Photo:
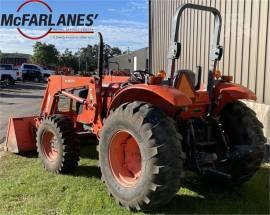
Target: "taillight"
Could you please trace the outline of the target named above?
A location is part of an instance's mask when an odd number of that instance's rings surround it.
[[[20,76],[20,73],[18,72],[16,72],[16,76]]]

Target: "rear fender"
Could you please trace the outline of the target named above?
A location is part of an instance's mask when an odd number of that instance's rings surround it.
[[[247,88],[241,85],[232,83],[221,83],[217,85],[214,91],[216,103],[217,105],[216,109],[214,111],[215,114],[219,114],[220,112],[227,103],[235,102],[235,101],[243,99],[246,100],[251,100],[255,101],[258,99],[257,98],[254,92],[253,92]]]
[[[114,97],[108,109],[108,115],[111,110],[115,109],[122,104],[129,102],[137,101],[146,102],[152,104],[157,107],[161,109],[169,115],[172,116],[180,109],[187,106],[191,105],[192,101],[184,94],[180,91],[176,89],[166,86],[154,85],[139,84],[124,88],[122,91],[121,89]]]

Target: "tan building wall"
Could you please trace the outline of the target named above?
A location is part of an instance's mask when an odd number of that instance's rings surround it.
[[[248,105],[256,111],[259,119],[264,123],[265,129],[265,134],[270,141],[270,38],[270,0],[149,0],[150,6],[150,61],[152,72],[167,69],[167,59],[168,47],[171,34],[171,25],[173,16],[180,5],[184,3],[191,3],[211,6],[219,9],[222,15],[223,25],[221,36],[221,44],[224,48],[224,57],[219,63],[218,67],[224,75],[232,75],[235,82],[243,85],[249,88],[257,94],[258,99],[258,103],[248,103]],[[208,60],[210,44],[212,39],[212,33],[214,25],[214,19],[210,13],[191,10],[186,10],[181,20],[181,27],[179,35],[182,45],[182,52],[181,57],[177,63],[177,69],[195,69],[197,65],[202,65],[204,73],[204,80],[207,80],[207,71],[209,67],[209,60]]]
[[[144,48],[133,52],[128,53],[130,54],[125,54],[111,58],[109,61],[112,62],[118,62],[120,70],[125,70],[134,71],[135,58],[136,60],[137,58],[137,69],[135,70],[146,70],[147,68],[147,63],[149,59],[148,54],[149,56],[149,48]],[[115,64],[109,64],[109,69],[112,70],[117,70],[118,68],[119,67]]]
[[[150,32],[151,60],[153,72],[163,69],[167,69],[167,60],[168,46],[171,33],[171,26],[172,18],[177,8],[184,3],[192,3],[210,6],[214,7],[220,10],[223,18],[223,25],[221,37],[221,44],[224,48],[224,56],[219,64],[219,68],[224,74],[233,75],[236,83],[240,83],[254,91],[258,97],[258,102],[263,103],[270,104],[270,28],[270,0],[150,0],[150,15],[151,19],[150,24]],[[195,69],[196,65],[200,65],[204,68],[205,80],[207,77],[207,71],[209,67],[209,63],[208,58],[211,39],[214,23],[213,17],[210,13],[191,10],[187,10],[182,18],[181,23],[180,35],[182,46],[182,51],[181,58],[178,62],[177,67],[184,69]]]

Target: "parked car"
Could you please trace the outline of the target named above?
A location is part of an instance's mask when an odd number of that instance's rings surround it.
[[[8,86],[14,84],[16,80],[21,80],[22,78],[22,74],[18,69],[14,68],[12,64],[0,64],[0,77],[1,85],[4,86]]]
[[[38,65],[32,64],[22,64],[20,71],[22,71],[23,77],[24,80],[37,81],[41,82],[42,81],[48,81],[49,76],[53,75],[54,73],[55,72],[46,68],[44,68]]]
[[[38,65],[28,64],[22,64],[20,70],[22,73],[22,80],[25,81],[30,81],[41,82],[42,80],[42,76],[41,69]]]

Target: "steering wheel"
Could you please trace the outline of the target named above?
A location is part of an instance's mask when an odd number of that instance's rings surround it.
[[[131,76],[130,81],[133,83],[144,83],[146,79],[147,74],[148,75],[150,76],[154,76],[153,74],[147,71],[137,70],[131,72]]]

